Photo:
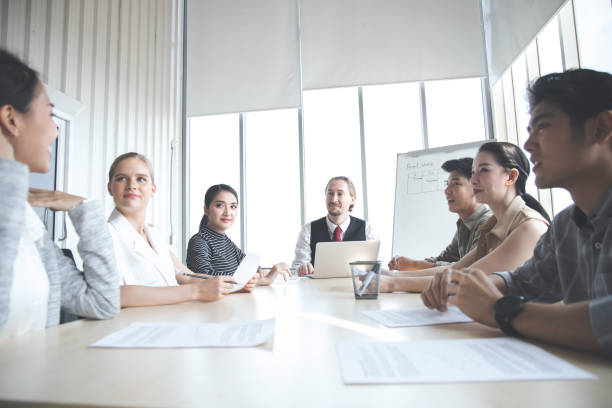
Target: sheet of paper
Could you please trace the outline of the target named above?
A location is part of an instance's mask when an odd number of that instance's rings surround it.
[[[340,343],[337,347],[342,376],[345,384],[419,383],[439,383],[530,380],[594,379],[595,376],[564,361],[538,347],[516,339],[506,338],[416,341],[393,343]]]
[[[254,276],[258,269],[260,261],[260,256],[252,253],[247,253],[245,257],[240,264],[238,268],[233,275],[233,279],[236,284],[232,292],[235,292],[243,288],[250,279]]]
[[[472,322],[473,320],[463,313],[455,306],[449,306],[447,312],[440,312],[423,307],[400,309],[376,310],[362,311],[363,314],[376,321],[390,328],[418,326],[457,323]]]
[[[245,322],[211,323],[155,323],[135,322],[123,329],[106,336],[91,345],[93,347],[129,348],[174,348],[197,347],[250,347],[260,345],[273,339],[274,335],[275,323],[273,319]]]

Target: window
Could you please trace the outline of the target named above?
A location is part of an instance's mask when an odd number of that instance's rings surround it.
[[[300,227],[300,183],[297,109],[287,109],[259,112],[245,113],[246,137],[246,204],[241,210],[246,211],[247,250],[261,255],[262,266],[269,266],[280,261],[292,263],[295,244]]]
[[[199,229],[199,224],[203,214],[204,198],[205,193],[209,187],[215,184],[229,184],[240,194],[240,175],[239,114],[227,114],[189,118],[190,153],[190,157],[189,230],[189,237],[197,233]],[[227,232],[228,237],[240,247],[240,219],[238,218],[233,226]]]
[[[612,71],[612,54],[610,51],[610,38],[612,38],[612,8],[609,0],[573,0],[574,9],[581,67],[588,68],[608,72]]]
[[[62,168],[65,164],[66,140],[69,120],[61,117],[55,112],[55,117],[53,118],[58,130],[58,137],[51,145],[49,168],[50,170],[46,173],[41,173],[29,172],[29,187],[47,190],[61,190],[63,187],[63,173]],[[62,228],[65,221],[65,212],[56,212],[44,207],[33,207],[33,209],[39,217],[53,238],[58,239],[65,235],[65,233],[60,232],[56,225],[62,223]],[[63,220],[58,220],[59,216],[63,216]]]
[[[466,79],[425,82],[425,89],[428,135],[428,139],[430,148],[474,141],[485,139],[485,133],[481,81],[477,78]]]
[[[305,181],[305,218],[306,222],[323,217],[327,212],[325,205],[325,187],[330,178],[336,176],[346,176],[352,180],[356,188],[357,198],[352,215],[363,219],[363,205],[362,170],[358,96],[358,88],[340,88],[332,89],[307,91],[303,93],[304,133]]]
[[[385,260],[391,257],[393,232],[396,170],[397,154],[399,153],[422,149],[422,133],[420,107],[419,84],[415,83],[363,87],[363,107],[368,197],[368,220],[379,237],[381,243],[379,258]]]
[[[561,46],[558,19],[554,17],[545,27],[537,37],[537,41],[540,69],[540,75],[545,75],[554,72],[559,72],[563,71],[563,64],[561,50]]]
[[[522,148],[529,136],[526,130],[528,126],[530,118],[526,96],[526,90],[528,85],[527,66],[525,56],[523,55],[516,60],[511,69],[514,89],[513,90],[515,107],[517,134],[517,140],[516,144],[521,148],[529,159],[529,154]],[[535,174],[531,173],[526,183],[526,192],[538,199],[538,190],[535,184]]]

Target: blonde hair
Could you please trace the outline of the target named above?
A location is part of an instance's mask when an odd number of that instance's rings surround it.
[[[134,152],[129,152],[121,155],[116,158],[111,165],[108,176],[109,176],[109,184],[116,173],[117,166],[124,160],[132,158],[136,158],[140,160],[145,163],[149,170],[151,177],[151,181],[154,185],[154,177],[153,168],[150,162],[144,155]]]

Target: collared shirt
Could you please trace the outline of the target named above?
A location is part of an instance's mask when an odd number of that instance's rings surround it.
[[[115,208],[108,219],[109,229],[113,238],[115,252],[121,285],[164,286],[177,286],[176,273],[174,266],[170,257],[169,248],[157,235],[154,230],[145,225],[144,230],[149,242],[139,234],[129,221]]]
[[[425,260],[438,266],[446,265],[457,262],[464,256],[477,246],[478,240],[480,236],[480,232],[479,227],[485,223],[493,214],[489,207],[485,204],[481,204],[464,222],[460,217],[456,223],[457,229],[450,244],[436,257],[425,258]]]
[[[498,273],[506,282],[508,295],[524,296],[527,300],[550,303],[562,300],[567,303],[591,300],[589,307],[590,322],[594,335],[607,352],[612,355],[612,187],[604,195],[587,217],[575,204],[559,213],[546,233],[542,237],[535,248],[533,257],[515,271]]]
[[[309,262],[312,262],[311,255],[310,239],[311,235],[311,223],[307,223],[302,227],[297,240],[295,252],[295,258],[292,264],[292,267],[298,267]],[[366,220],[365,230],[366,240],[378,240],[378,238],[370,224]],[[341,239],[343,239],[351,221],[349,216],[347,218],[343,223],[339,225],[341,229]],[[331,240],[332,239],[337,225],[331,222],[327,216],[326,221]]]
[[[531,219],[540,220],[548,226],[549,224],[541,214],[527,206],[525,202],[518,194],[511,202],[499,221],[493,214],[480,228],[480,235],[477,246],[476,253],[476,260],[479,260],[494,250],[517,228],[523,223]]]

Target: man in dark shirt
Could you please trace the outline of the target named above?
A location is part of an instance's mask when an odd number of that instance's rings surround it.
[[[531,154],[537,186],[541,188],[562,187],[569,191],[575,203],[557,215],[547,232],[540,240],[531,259],[515,271],[486,275],[479,270],[448,271],[436,275],[422,296],[425,306],[445,311],[449,302],[477,321],[503,330],[506,334],[523,336],[564,346],[612,355],[612,74],[584,69],[547,75],[539,79],[529,88],[530,120],[525,148]]]

